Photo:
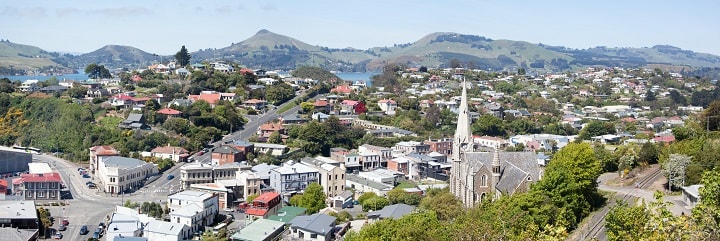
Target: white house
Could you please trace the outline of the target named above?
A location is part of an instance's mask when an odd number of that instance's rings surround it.
[[[141,187],[144,179],[158,172],[157,167],[151,163],[149,163],[136,159],[117,156],[112,156],[99,159],[98,174],[98,178],[100,178],[103,187],[106,192],[113,193],[119,193],[123,191],[133,190]]]
[[[167,204],[170,211],[170,222],[188,225],[190,234],[191,233],[197,232],[214,223],[214,217],[218,214],[219,210],[218,198],[217,195],[205,192],[195,191],[182,191],[168,196]]]
[[[270,186],[278,192],[286,195],[304,191],[309,184],[314,182],[319,183],[318,176],[320,175],[316,169],[303,164],[292,161],[287,161],[281,166],[270,171]]]
[[[384,99],[379,101],[378,101],[377,105],[378,103],[379,108],[387,114],[394,114],[396,109],[397,109],[397,103],[395,100],[389,99]]]
[[[190,155],[189,151],[181,147],[165,146],[161,146],[155,148],[149,152],[143,152],[141,156],[146,156],[153,157],[161,159],[169,159],[175,162],[185,162]]]

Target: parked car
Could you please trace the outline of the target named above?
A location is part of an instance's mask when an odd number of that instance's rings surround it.
[[[90,178],[90,174],[89,176],[86,172],[85,175],[84,173],[82,177],[85,178]]]
[[[167,180],[170,180],[174,178],[174,175],[170,174],[167,176]]]
[[[57,230],[60,231],[65,231],[67,228],[68,227],[62,224],[60,224]]]
[[[58,234],[57,232],[54,236],[53,234],[53,238],[57,240],[58,239],[62,239],[63,235],[63,234],[58,232]]]
[[[105,225],[102,221],[100,224],[99,222],[98,228],[104,229],[105,227]]]
[[[80,232],[79,230],[80,235],[84,235],[89,233],[89,231],[86,225],[83,225],[80,230]]]
[[[95,239],[99,239],[100,237],[100,233],[96,230],[93,234],[93,238]]]
[[[67,219],[63,219],[61,222],[62,225],[68,226],[69,224],[69,220]]]

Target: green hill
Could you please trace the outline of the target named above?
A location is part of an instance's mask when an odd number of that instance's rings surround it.
[[[58,66],[58,64],[52,60],[60,55],[57,53],[50,53],[34,46],[13,43],[8,41],[0,41],[0,67],[7,68],[12,68],[16,70],[33,70]]]

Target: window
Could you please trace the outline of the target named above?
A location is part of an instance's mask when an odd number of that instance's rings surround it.
[[[481,180],[481,186],[482,186],[486,187],[487,185],[487,175],[482,175]]]
[[[37,197],[40,198],[44,198],[45,195],[43,191],[39,191],[41,192],[37,192]]]

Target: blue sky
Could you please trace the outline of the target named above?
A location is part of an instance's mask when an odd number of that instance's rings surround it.
[[[252,1],[143,1],[29,0],[17,1],[3,0],[4,4],[0,5],[0,39],[8,39],[13,42],[37,46],[46,50],[87,53],[109,44],[130,45],[151,53],[170,55],[178,51],[183,44],[191,51],[208,48],[222,48],[249,38],[261,29],[295,38],[306,43],[334,48],[352,47],[361,49],[413,42],[432,32],[452,32],[502,39],[518,40],[583,49],[597,46],[620,47],[649,47],[659,44],[667,44],[694,51],[720,55],[720,13],[720,1],[541,1],[467,1],[455,0],[433,1]]]

